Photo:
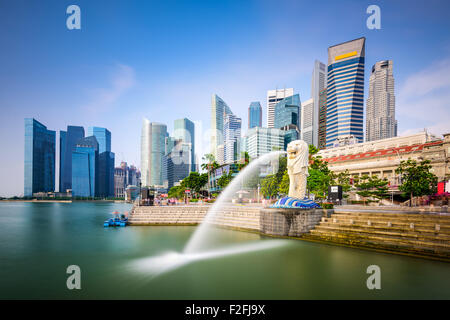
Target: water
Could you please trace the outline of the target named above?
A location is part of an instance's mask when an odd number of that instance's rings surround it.
[[[446,263],[294,240],[281,240],[283,245],[263,250],[254,250],[238,253],[220,252],[215,256],[204,257],[199,252],[187,263],[153,278],[146,270],[148,258],[163,254],[176,255],[182,251],[196,227],[149,227],[103,228],[102,223],[114,210],[123,211],[131,209],[129,205],[108,203],[0,203],[0,299],[28,298],[33,299],[48,298],[71,299],[319,299],[437,299],[450,299],[450,265]],[[219,229],[215,229],[217,240],[227,248],[245,248],[249,243],[273,241],[257,234]],[[366,267],[373,264],[380,266],[382,289],[377,291],[366,289]],[[81,290],[67,290],[66,285],[66,267],[73,264],[79,265],[81,269]]]
[[[230,183],[219,196],[216,201],[206,215],[203,221],[196,230],[184,249],[184,253],[190,253],[204,251],[208,246],[208,240],[215,237],[214,233],[216,229],[211,223],[221,212],[223,207],[231,203],[232,199],[237,197],[236,196],[240,190],[244,181],[258,175],[259,177],[259,170],[260,166],[269,163],[273,172],[273,167],[278,165],[278,160],[281,155],[287,153],[284,151],[273,151],[258,158],[247,165]]]

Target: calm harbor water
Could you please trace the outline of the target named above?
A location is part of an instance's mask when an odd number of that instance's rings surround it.
[[[450,299],[450,265],[446,263],[293,240],[282,240],[287,244],[272,249],[197,261],[161,275],[155,278],[130,266],[134,261],[169,251],[181,251],[196,227],[149,227],[103,228],[102,223],[115,209],[122,212],[131,208],[129,204],[80,202],[76,203],[38,203],[4,202],[0,204],[0,299],[7,299],[166,299],[431,299]],[[223,244],[236,244],[254,241],[273,241],[256,234],[225,230],[217,230],[216,242]],[[81,290],[68,290],[66,286],[66,268],[70,265],[78,265],[81,269]],[[381,290],[368,290],[366,286],[366,268],[370,265],[378,265],[381,269]]]

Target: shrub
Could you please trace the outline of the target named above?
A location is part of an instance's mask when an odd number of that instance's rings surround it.
[[[333,203],[322,203],[321,206],[323,209],[333,209],[334,207]]]

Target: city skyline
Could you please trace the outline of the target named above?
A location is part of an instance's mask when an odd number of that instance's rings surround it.
[[[396,109],[400,135],[415,132],[427,126],[432,133],[441,134],[447,130],[450,117],[443,101],[447,101],[445,90],[450,86],[447,73],[450,68],[450,44],[443,34],[429,32],[441,13],[425,2],[410,9],[407,2],[390,3],[380,2],[383,17],[381,30],[368,30],[365,24],[367,3],[352,3],[352,10],[346,11],[331,3],[327,10],[337,15],[326,22],[330,25],[343,20],[340,32],[329,34],[310,18],[300,23],[272,21],[266,25],[259,16],[256,29],[262,26],[267,33],[288,30],[310,45],[306,51],[301,45],[290,50],[271,48],[267,53],[255,55],[256,50],[251,50],[252,60],[240,50],[238,58],[234,47],[208,58],[191,48],[187,57],[178,61],[171,56],[173,64],[164,78],[156,77],[162,84],[143,94],[152,84],[151,74],[161,75],[160,70],[151,63],[145,64],[137,53],[125,53],[113,45],[110,38],[99,42],[99,54],[81,50],[71,53],[70,48],[87,46],[92,38],[104,32],[103,27],[96,24],[83,24],[81,32],[71,33],[66,29],[59,30],[54,17],[59,9],[45,6],[32,17],[20,15],[20,5],[7,4],[25,22],[24,29],[7,34],[5,45],[5,52],[1,53],[3,60],[16,62],[5,65],[5,74],[15,74],[12,78],[4,76],[0,79],[3,88],[1,97],[2,119],[2,147],[11,150],[11,160],[4,160],[1,175],[5,182],[0,185],[0,195],[19,195],[23,189],[23,123],[24,118],[33,117],[55,131],[64,130],[68,125],[82,123],[107,127],[115,134],[113,149],[119,164],[122,160],[135,164],[140,164],[140,124],[143,117],[166,124],[171,132],[173,119],[185,117],[202,122],[204,131],[209,128],[208,113],[210,95],[215,92],[227,102],[237,116],[243,119],[242,127],[247,127],[246,112],[250,101],[265,101],[267,89],[291,87],[306,100],[310,91],[310,75],[315,59],[326,61],[326,47],[362,36],[366,37],[365,102],[368,92],[368,67],[383,59],[393,60],[395,64],[396,96]],[[27,23],[35,23],[47,18],[47,22],[42,25],[44,31],[57,38],[60,49],[54,45],[50,51],[32,40],[30,45],[36,46],[34,59],[30,60],[28,55],[19,50],[16,38],[28,39],[31,31],[25,31]],[[268,11],[267,3],[238,4],[242,12],[238,14],[235,27],[227,32],[216,26],[199,43],[206,43],[207,37],[221,32],[225,35],[223,43],[217,45],[224,49],[244,21],[244,15],[250,13],[264,16]],[[131,16],[137,14],[139,24],[141,16],[131,9],[121,10],[123,5],[113,4],[110,17],[120,17],[119,12],[124,14],[117,30],[119,37],[130,30],[124,25],[130,22]],[[238,2],[211,8],[201,8],[197,14],[202,16],[215,11],[231,18]],[[80,1],[82,11],[98,16],[101,5]],[[302,4],[286,2],[279,9],[286,15]],[[242,36],[236,39],[237,47],[256,31],[247,27]],[[194,73],[186,66],[204,61],[205,66]],[[247,45],[256,49],[268,34]],[[425,115],[420,107],[426,102],[433,110]],[[176,108],[171,100],[183,98],[183,107]],[[199,26],[189,20],[186,27],[190,32]],[[305,32],[305,27],[314,29],[314,39]],[[11,18],[2,16],[1,23],[12,23]],[[196,151],[200,160],[205,151],[204,147]],[[441,21],[443,30],[448,29],[449,21]],[[151,56],[154,62],[167,61],[159,57]],[[199,8],[194,4],[188,11],[192,14]],[[215,67],[219,68],[212,75],[205,72]],[[238,80],[231,75],[242,69]],[[43,68],[48,69],[48,75],[41,77]],[[181,16],[183,6],[174,13]],[[64,110],[61,115],[55,117],[57,110]],[[174,30],[167,30],[168,34],[175,36]],[[307,5],[313,13],[315,5]],[[36,59],[40,65],[29,64]],[[261,9],[255,14],[254,5]],[[268,111],[263,103],[263,114]],[[439,111],[441,117],[432,117]],[[185,81],[194,74],[192,81]],[[130,43],[138,50],[139,45]],[[399,36],[406,41],[397,41]],[[421,41],[419,48],[414,44]],[[88,55],[95,58],[86,60]],[[393,14],[400,11],[404,15]],[[252,75],[248,80],[246,74]]]

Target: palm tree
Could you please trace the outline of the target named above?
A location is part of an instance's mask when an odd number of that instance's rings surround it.
[[[208,194],[209,198],[211,196],[210,189],[210,172],[218,167],[218,165],[213,154],[209,153],[210,154],[205,154],[202,160],[207,162],[202,163],[201,167],[203,170],[207,170],[208,176]]]

